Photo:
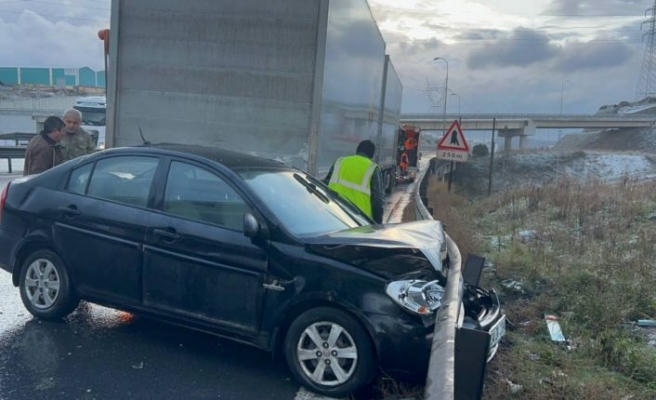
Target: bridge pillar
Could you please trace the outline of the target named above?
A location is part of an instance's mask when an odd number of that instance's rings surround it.
[[[512,148],[512,136],[508,136],[504,137],[504,152],[510,152]]]
[[[522,150],[526,149],[527,145],[526,140],[527,136],[520,136],[519,139],[519,149]]]
[[[530,120],[525,120],[523,128],[508,128],[506,125],[498,130],[498,136],[505,138],[504,147],[504,151],[511,151],[511,143],[512,138],[517,136],[520,138],[519,143],[519,149],[525,149],[527,145],[527,141],[526,140],[527,136],[531,136],[535,135],[536,129],[534,121]]]

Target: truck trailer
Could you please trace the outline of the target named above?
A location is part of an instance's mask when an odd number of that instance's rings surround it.
[[[378,128],[379,128],[378,140],[376,144],[377,149],[375,161],[381,166],[383,174],[385,190],[387,194],[391,193],[396,181],[398,170],[397,153],[398,129],[401,110],[402,96],[403,87],[389,56],[386,56],[385,67],[383,77],[383,94],[381,102]]]
[[[387,183],[394,180],[395,140],[390,134],[390,126],[398,124],[402,88],[385,50],[385,43],[366,0],[289,0],[284,2],[264,0],[187,0],[113,0],[109,33],[106,142],[107,147],[137,145],[144,141],[195,144],[224,148],[275,159],[321,177],[337,157],[352,154],[361,140],[370,139],[379,145],[376,159],[383,167]],[[384,93],[384,85],[394,94]]]

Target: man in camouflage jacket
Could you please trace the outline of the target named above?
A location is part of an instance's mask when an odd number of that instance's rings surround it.
[[[85,131],[80,127],[82,116],[81,111],[74,109],[69,109],[64,113],[65,133],[59,143],[63,160],[67,161],[80,156],[92,153],[95,151],[95,144],[92,136]]]

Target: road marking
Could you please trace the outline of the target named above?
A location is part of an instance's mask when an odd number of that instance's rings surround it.
[[[322,396],[308,391],[303,388],[300,388],[294,399],[295,400],[340,400],[335,398]]]

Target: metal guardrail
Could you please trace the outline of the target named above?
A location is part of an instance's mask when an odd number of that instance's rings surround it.
[[[25,155],[26,147],[10,146],[0,146],[0,159],[7,159],[8,165],[8,171],[11,175],[13,173],[12,160],[15,159],[24,159]]]
[[[461,320],[463,299],[465,292],[465,282],[476,287],[483,267],[484,258],[470,253],[464,262],[456,243],[446,234],[447,250],[449,257],[449,269],[442,304],[436,315],[424,396],[424,400],[472,400],[481,398],[484,384],[487,360],[495,354],[490,352],[490,333],[467,324],[465,320]],[[417,218],[426,219],[433,219],[426,192],[428,183],[427,177],[435,175],[444,177],[451,167],[451,162],[434,158],[430,163],[429,174],[425,171],[420,171],[420,183],[415,189],[414,197]]]
[[[449,272],[442,305],[436,314],[436,318],[424,396],[424,400],[451,400],[455,399],[456,336],[460,306],[462,302],[462,259],[459,249],[453,240],[447,234],[447,249],[450,261]],[[422,191],[425,193],[426,178],[428,169],[424,168],[420,173],[418,180],[420,184],[416,185],[414,197],[416,215],[418,219],[433,219],[432,212],[425,206]],[[438,166],[433,162],[434,173],[445,173],[441,169],[448,169],[449,163]]]

